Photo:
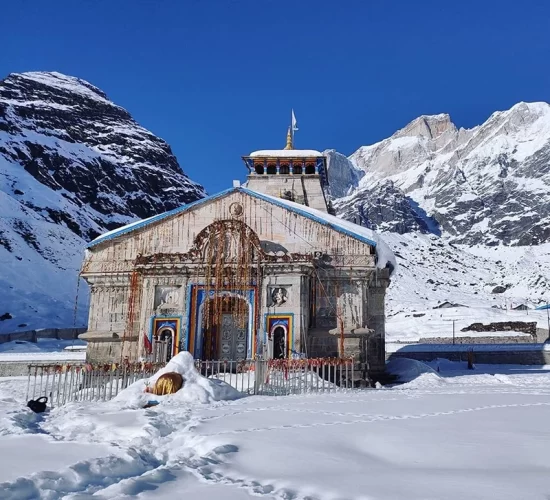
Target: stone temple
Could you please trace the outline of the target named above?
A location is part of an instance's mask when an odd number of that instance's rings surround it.
[[[162,356],[167,359],[183,350],[189,351],[199,360],[238,360],[258,358],[273,358],[354,356],[373,375],[385,369],[385,294],[395,263],[394,257],[382,240],[370,230],[331,215],[326,159],[319,151],[293,149],[290,132],[285,150],[256,151],[242,158],[248,170],[247,182],[242,187],[237,181],[232,188],[165,213],[133,223],[102,235],[89,244],[81,272],[91,289],[88,331],[80,337],[88,341],[87,358],[89,362],[100,363],[143,360],[159,354],[156,345],[165,345]]]

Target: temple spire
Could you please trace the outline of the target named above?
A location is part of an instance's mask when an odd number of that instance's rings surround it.
[[[284,149],[285,150],[290,150],[294,149],[293,146],[293,136],[292,131],[290,126],[289,126],[287,134],[286,145]]]

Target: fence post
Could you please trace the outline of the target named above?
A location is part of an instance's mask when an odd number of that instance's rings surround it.
[[[26,401],[29,401],[30,388],[31,374],[31,365],[28,365],[28,377],[27,386],[26,397]]]
[[[263,365],[263,361],[257,358],[256,357],[255,364],[255,372],[253,392],[254,395],[259,395],[261,392],[261,386],[264,375],[263,370],[264,366]]]

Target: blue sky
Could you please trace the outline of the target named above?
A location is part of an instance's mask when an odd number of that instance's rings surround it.
[[[22,0],[2,3],[0,78],[11,72],[54,70],[83,78],[103,89],[113,101],[127,108],[138,122],[169,142],[185,172],[213,193],[231,186],[232,179],[244,179],[246,171],[239,157],[253,150],[283,148],[291,107],[295,109],[300,130],[296,135],[297,147],[320,149],[334,148],[345,154],[384,138],[420,114],[450,113],[456,125],[469,127],[484,121],[493,111],[505,109],[519,101],[550,101],[550,3],[546,0],[463,0],[459,1],[431,0],[77,0]]]

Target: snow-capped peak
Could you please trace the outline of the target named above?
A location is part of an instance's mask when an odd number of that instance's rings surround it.
[[[457,129],[447,114],[419,117],[387,139],[370,146],[361,147],[349,157],[350,162],[365,173],[352,192],[336,205],[347,218],[358,218],[375,229],[380,224],[386,227],[399,227],[401,231],[422,229],[427,231],[446,234],[457,242],[472,244],[480,243],[526,245],[542,243],[550,239],[550,111],[550,105],[543,102],[530,103],[520,102],[507,111],[494,112],[486,122],[472,129]],[[399,210],[375,208],[372,203],[383,203],[385,198],[398,204]],[[393,192],[391,196],[386,195],[388,188]]]
[[[391,138],[406,137],[423,137],[434,140],[447,132],[456,133],[456,126],[452,122],[449,114],[443,114],[431,115],[423,115],[417,118],[412,121],[402,129],[395,133]]]
[[[114,105],[103,91],[90,83],[82,79],[57,72],[52,72],[36,71],[38,72],[12,73],[4,80],[5,83],[17,81],[19,79],[28,80],[39,86],[45,86],[54,88],[58,91],[68,92],[74,94],[78,94],[87,98],[97,100]]]

